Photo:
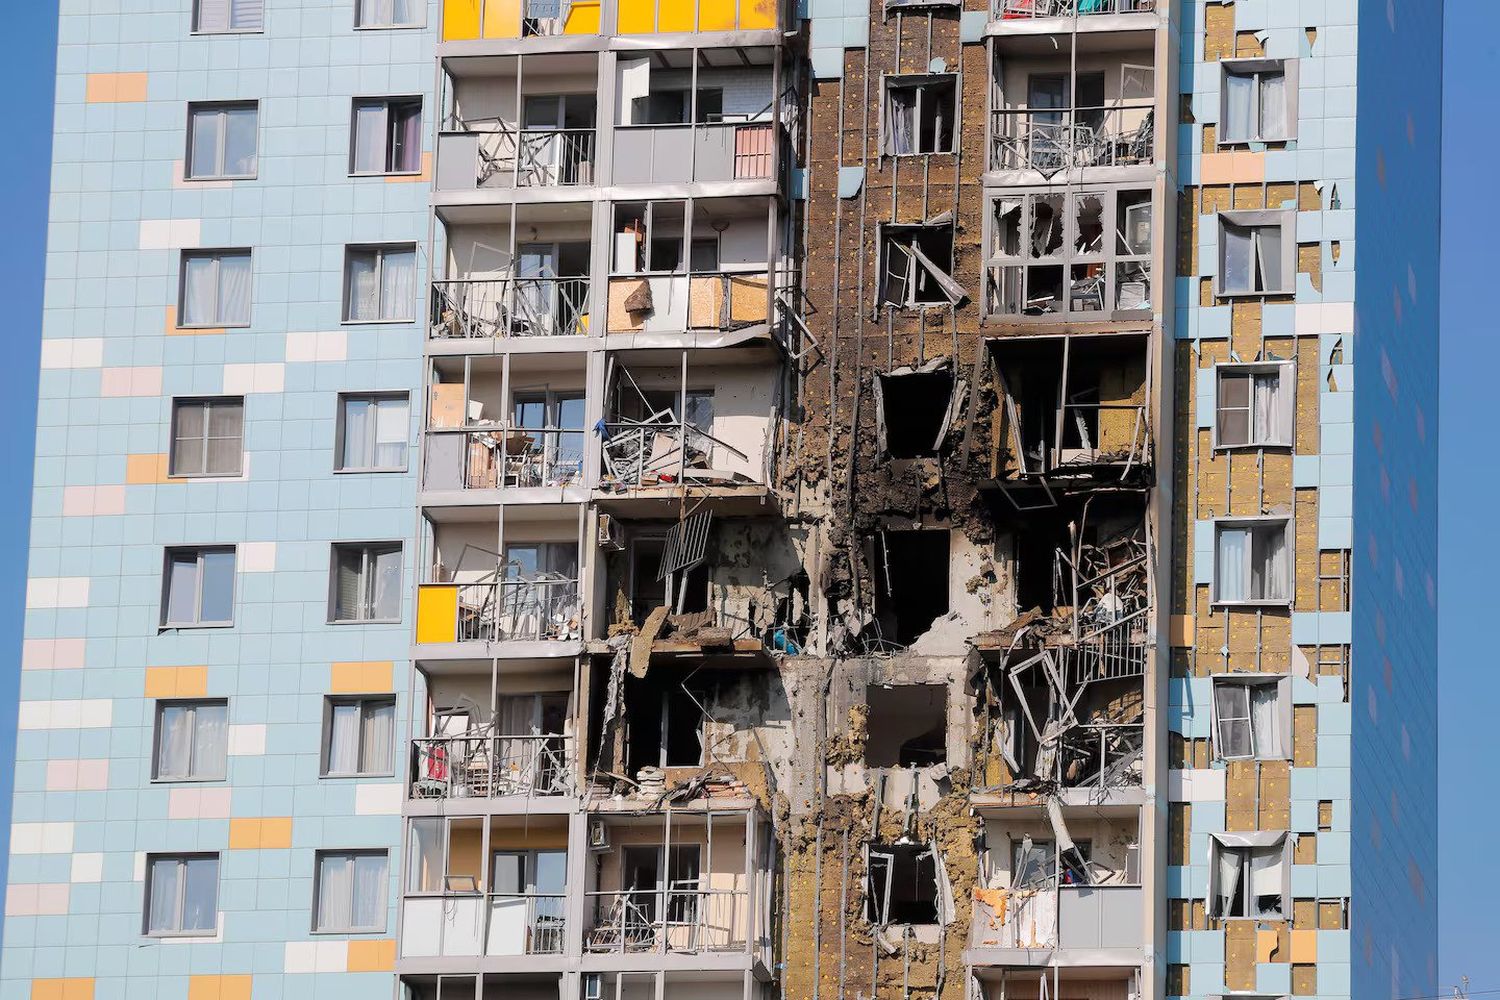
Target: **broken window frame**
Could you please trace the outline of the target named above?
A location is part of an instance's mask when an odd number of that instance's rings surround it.
[[[1207,916],[1211,919],[1287,920],[1292,914],[1291,875],[1295,837],[1286,831],[1270,832],[1209,834],[1208,878],[1204,897]],[[1241,898],[1238,913],[1224,912],[1232,907],[1238,892],[1231,892],[1227,898],[1221,891],[1223,875],[1220,861],[1228,850],[1238,855],[1235,875],[1237,888],[1240,879],[1256,877],[1256,870],[1274,869],[1279,879],[1279,892],[1258,894],[1262,897],[1280,896],[1279,908],[1262,910],[1252,898],[1249,885]]]
[[[1214,450],[1293,447],[1296,386],[1295,363],[1291,361],[1256,362],[1218,363],[1214,368],[1215,407],[1212,431]],[[1225,413],[1244,411],[1246,431],[1245,440],[1227,440],[1225,432]],[[1262,381],[1273,376],[1276,380],[1274,411],[1265,411],[1272,421],[1263,420],[1258,402]],[[1241,379],[1247,383],[1247,398],[1243,405],[1226,406],[1226,381]],[[1265,424],[1275,421],[1277,426],[1269,428]]]
[[[1059,878],[1058,869],[1071,877],[1071,868],[1056,848],[1056,841],[1051,838],[1030,838],[1010,839],[1010,890],[1015,891],[1043,884],[1050,886],[1054,879]],[[1087,838],[1073,840],[1073,849],[1078,859],[1086,866],[1092,863],[1092,841]],[[1040,857],[1039,861],[1027,861],[1027,868],[1022,868],[1023,854],[1029,839],[1030,846],[1029,857]],[[1030,874],[1032,863],[1037,865],[1036,873],[1023,882],[1019,877],[1023,874]],[[1091,880],[1087,882],[1068,881],[1057,883],[1061,885],[1092,885]]]
[[[882,76],[882,99],[880,111],[880,147],[884,155],[900,157],[953,153],[959,128],[959,82],[957,73],[930,73],[926,74],[887,74]],[[935,107],[931,139],[933,148],[923,148],[923,117],[929,106]],[[897,108],[896,95],[911,92],[911,104]],[[902,130],[897,128],[898,119],[907,116],[911,119],[902,143]],[[946,110],[941,97],[945,90],[948,96]],[[897,149],[896,145],[910,145],[908,149]],[[946,143],[942,139],[946,126]]]
[[[1297,123],[1299,111],[1298,93],[1300,80],[1299,63],[1297,59],[1276,59],[1249,58],[1220,60],[1220,93],[1219,116],[1216,141],[1218,146],[1243,146],[1255,143],[1283,142],[1296,139],[1298,134]],[[1230,134],[1230,81],[1231,77],[1250,80],[1250,105],[1247,111],[1246,134]],[[1265,99],[1266,81],[1278,75],[1282,78],[1283,122],[1281,134],[1265,135]]]
[[[935,846],[903,843],[880,844],[872,842],[866,846],[866,870],[864,918],[874,926],[937,926],[943,923],[942,891],[939,883],[944,871],[940,856]],[[914,923],[903,921],[892,924],[890,914],[893,892],[896,883],[898,854],[895,848],[904,848],[900,855],[906,857],[906,863],[917,866],[926,858],[931,858],[933,866],[933,920]],[[883,875],[876,876],[877,864],[882,869]],[[913,873],[914,877],[920,874],[919,869]]]
[[[1284,675],[1235,673],[1211,677],[1210,724],[1212,749],[1216,760],[1289,760],[1292,755],[1292,701],[1289,678]],[[1226,716],[1220,693],[1231,689],[1243,689],[1243,715]],[[1248,753],[1230,753],[1234,741],[1225,737],[1227,725],[1243,724]],[[1256,693],[1270,692],[1270,713],[1258,712]],[[1267,721],[1277,727],[1273,735],[1264,732]]]
[[[1297,279],[1297,252],[1295,226],[1296,209],[1277,209],[1273,210],[1221,211],[1217,213],[1218,265],[1214,281],[1216,297],[1223,298],[1278,296],[1295,294]],[[1245,262],[1249,273],[1235,276],[1230,284],[1229,238],[1233,230],[1242,230],[1245,234],[1240,238],[1248,241],[1249,254]],[[1276,260],[1280,281],[1272,288],[1268,279],[1268,262]],[[1268,254],[1266,233],[1276,230],[1277,245]]]
[[[1213,552],[1212,605],[1219,606],[1291,606],[1294,591],[1295,539],[1291,518],[1282,516],[1266,516],[1246,518],[1219,518],[1213,520]],[[1239,596],[1226,597],[1224,587],[1226,572],[1223,539],[1227,531],[1244,532],[1246,536]],[[1279,557],[1271,556],[1280,563],[1273,578],[1262,569],[1262,594],[1255,595],[1257,563],[1262,555],[1263,539],[1274,530],[1279,530],[1281,537],[1281,551]],[[1267,583],[1275,585],[1275,593],[1265,592]]]
[[[1061,316],[1086,317],[1107,320],[1117,315],[1132,317],[1150,313],[1153,297],[1152,251],[1155,238],[1156,207],[1151,188],[1137,185],[1090,185],[1078,189],[1053,187],[1010,190],[989,199],[984,221],[985,266],[983,308],[984,318],[1011,321],[1055,320]],[[1037,205],[1061,197],[1064,202],[1059,244],[1055,251],[1035,251]],[[1027,312],[1029,302],[1042,300],[1032,295],[1032,280],[1041,268],[1061,270],[1060,297],[1049,311]],[[1080,248],[1079,206],[1090,196],[1100,199],[1101,238],[1094,247]],[[1120,210],[1146,205],[1146,245],[1121,228]],[[1018,241],[1013,252],[1007,252],[1002,246],[1002,209],[1011,202],[1021,213],[1017,231]],[[1144,279],[1146,301],[1132,308],[1120,308],[1120,290],[1128,281]],[[1070,276],[1079,267],[1095,269],[1099,272],[1074,281]],[[1019,284],[1007,293],[1008,271],[1019,271]],[[1075,302],[1097,301],[1097,309],[1075,308]],[[1142,196],[1147,200],[1130,202],[1121,196]]]
[[[881,455],[893,459],[935,458],[940,455],[966,398],[967,380],[958,377],[951,362],[945,358],[939,358],[918,367],[906,366],[876,373],[872,382],[872,393],[875,397],[878,439]],[[886,414],[887,383],[897,379],[936,375],[942,373],[949,379],[949,395],[931,445],[908,454],[895,454],[890,446],[890,427],[896,417],[904,415],[899,413]]]
[[[967,294],[951,274],[956,248],[954,242],[956,230],[951,221],[935,223],[881,223],[878,228],[877,241],[878,252],[875,309],[877,313],[883,307],[902,309],[950,308],[965,300]],[[944,261],[933,261],[917,244],[917,237],[924,231],[940,231],[947,230],[949,241],[948,270],[944,270]],[[937,298],[918,298],[918,288],[929,281],[937,287]],[[900,266],[901,277],[896,277],[894,265]],[[893,288],[900,288],[894,295]]]

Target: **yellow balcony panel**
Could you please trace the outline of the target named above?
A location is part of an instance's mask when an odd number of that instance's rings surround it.
[[[482,0],[444,0],[443,17],[443,40],[452,41],[476,39],[480,37],[480,13]]]
[[[451,643],[457,641],[458,601],[459,588],[455,585],[437,584],[426,584],[418,587],[416,641],[420,643]]]
[[[519,38],[521,33],[521,0],[484,0],[482,34],[486,39],[507,38]]]
[[[740,19],[740,28],[744,30],[770,30],[777,28],[777,0],[741,0]]]
[[[733,30],[737,27],[738,0],[701,0],[699,7],[699,31],[716,31]]]
[[[570,5],[563,33],[573,35],[596,35],[600,32],[601,12],[601,3],[597,0],[585,0],[581,3],[576,0]]]

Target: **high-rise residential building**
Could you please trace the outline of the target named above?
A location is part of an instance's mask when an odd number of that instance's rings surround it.
[[[1308,0],[62,0],[35,488],[0,1000],[296,1000],[1107,1000],[1427,997],[1436,994],[1434,630],[1439,1]]]

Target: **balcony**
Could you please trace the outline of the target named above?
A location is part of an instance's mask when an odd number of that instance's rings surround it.
[[[583,484],[584,430],[511,427],[496,429],[472,430],[435,430],[429,432],[422,477],[423,489],[431,491],[563,488]]]
[[[571,737],[560,733],[539,735],[495,736],[457,736],[414,739],[411,744],[410,767],[410,798],[420,800],[484,799],[511,796],[560,796],[572,794],[575,788],[571,767],[573,750]]]
[[[566,945],[566,894],[508,893],[475,892],[409,896],[403,901],[404,917],[401,951],[402,958],[493,956],[561,955]]]
[[[614,130],[615,182],[622,184],[672,183],[774,180],[776,175],[775,125],[769,121],[760,122],[653,125],[621,125]]]
[[[1086,18],[1110,15],[1153,13],[1156,7],[1155,0],[990,0],[990,16],[992,20],[1025,22],[1057,18]]]
[[[746,891],[680,889],[672,888],[587,893],[584,950],[593,953],[632,954],[701,953],[745,950],[748,942],[748,899]]]
[[[504,337],[585,336],[590,332],[590,280],[586,275],[569,277],[511,277],[433,281],[428,333],[433,340],[457,341]]]
[[[1049,178],[1063,170],[1134,166],[1153,162],[1155,146],[1154,106],[1146,101],[1102,107],[1079,107],[1068,109],[1007,108],[991,111],[989,170],[996,171],[1035,171]]]
[[[778,26],[778,0],[626,0],[617,0],[618,33],[622,35],[657,34],[724,31],[775,30]]]
[[[999,891],[982,890],[976,891],[970,946],[974,949],[1022,950],[1045,949],[1138,949],[1142,947],[1143,888],[1137,885],[1073,886],[1060,886],[1050,899],[1044,892],[995,894]]]
[[[428,583],[419,585],[417,643],[573,642],[582,638],[578,580],[547,574],[532,579],[473,583]]]
[[[498,118],[466,119],[451,118],[438,135],[438,165],[435,188],[442,192],[521,188],[588,186],[594,183],[595,146],[596,132],[593,128],[520,127]]]
[[[595,35],[599,34],[601,3],[596,0],[457,0],[443,0],[442,41],[449,42],[488,39],[507,39],[569,35]]]

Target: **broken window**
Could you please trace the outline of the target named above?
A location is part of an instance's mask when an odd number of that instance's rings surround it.
[[[1219,212],[1220,234],[1218,293],[1224,295],[1283,294],[1293,292],[1296,269],[1295,246],[1292,228],[1294,211],[1274,211]]]
[[[866,919],[877,925],[902,924],[938,924],[938,907],[937,862],[932,849],[923,845],[901,844],[870,844],[868,851],[868,865],[866,895]]]
[[[1103,313],[1151,309],[1152,192],[1145,189],[1076,191],[1069,196],[1055,191],[1020,193],[992,201],[986,275],[986,310],[987,314],[1036,316],[1070,312]]]
[[[868,712],[865,763],[871,767],[918,767],[945,763],[946,757],[947,687],[939,684],[870,686],[865,693]]]
[[[1280,919],[1289,915],[1290,867],[1288,860],[1291,840],[1284,834],[1216,834],[1210,840],[1208,908],[1210,917],[1233,918]]]
[[[916,76],[895,76],[886,78],[884,152],[889,155],[907,155],[952,152],[955,117],[956,77],[952,74],[931,74]]]
[[[652,610],[667,603],[667,578],[660,573],[665,541],[663,537],[635,538],[630,544],[630,586],[629,595],[632,620],[638,625],[643,623]],[[704,612],[708,607],[709,585],[709,563],[701,561],[675,575],[672,613],[682,614]]]
[[[1289,755],[1290,701],[1283,691],[1284,679],[1273,677],[1214,677],[1213,682],[1213,728],[1216,754],[1219,759],[1286,759]]]
[[[906,368],[877,375],[875,385],[883,447],[890,458],[905,459],[937,455],[952,423],[952,411],[959,401],[952,370],[945,362],[922,370]]]
[[[1296,137],[1296,61],[1251,59],[1222,61],[1221,108],[1219,144],[1280,141]]]
[[[903,646],[910,645],[931,627],[935,620],[949,612],[949,532],[945,530],[882,530],[874,539],[876,610],[883,637]]]
[[[1215,550],[1214,599],[1216,603],[1282,602],[1290,600],[1290,570],[1291,556],[1288,535],[1288,521],[1283,518],[1270,520],[1215,522]]]
[[[952,277],[954,228],[951,222],[931,225],[886,224],[881,227],[880,251],[879,298],[877,304],[902,308],[959,303],[967,294]]]
[[[708,692],[700,687],[685,688],[679,679],[656,680],[627,678],[625,693],[625,713],[628,729],[627,766],[630,775],[635,775],[644,767],[697,767],[703,765],[704,745],[703,707],[708,703]]]
[[[1028,836],[1012,842],[1011,890],[1020,890],[1052,883],[1057,872],[1061,871],[1060,883],[1066,885],[1090,884],[1092,880],[1086,871],[1091,858],[1091,841],[1085,839],[1073,841],[1073,847],[1059,855],[1053,839],[1034,839]]]
[[[1216,443],[1217,447],[1288,446],[1292,443],[1294,380],[1291,363],[1223,365],[1217,367],[1216,417]]]

